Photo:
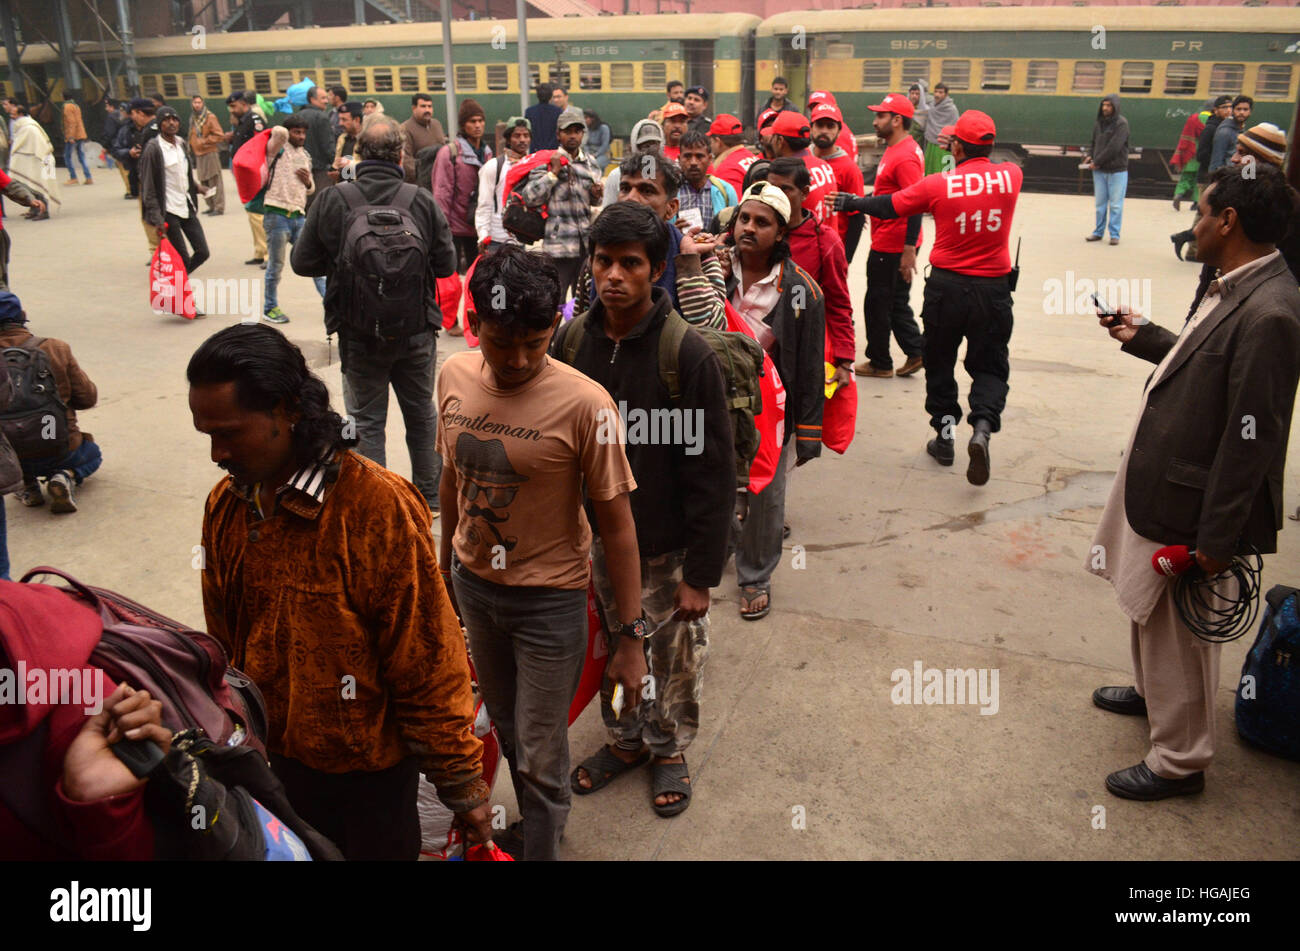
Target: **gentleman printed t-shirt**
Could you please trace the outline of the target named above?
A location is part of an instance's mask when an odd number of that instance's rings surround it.
[[[924,177],[924,156],[917,142],[908,136],[886,149],[878,165],[873,194],[879,196],[896,193],[913,185]],[[871,217],[871,250],[886,253],[899,253],[903,250],[907,227],[907,218],[883,219]]]
[[[1012,163],[991,164],[986,157],[965,161],[953,171],[930,174],[913,185],[891,196],[894,212],[903,217],[929,211],[934,215],[936,231],[935,243],[930,255],[930,265],[973,276],[1003,276],[1011,271],[1009,239],[1015,207],[1023,179],[1022,169]]]
[[[491,370],[480,352],[451,355],[439,373],[437,387],[439,452],[456,477],[458,521],[452,547],[465,568],[482,579],[503,585],[579,589],[588,585],[592,532],[583,509],[584,491],[593,501],[608,501],[637,487],[621,441],[617,409],[605,388],[565,364],[552,359],[531,381],[507,391],[494,386]]]

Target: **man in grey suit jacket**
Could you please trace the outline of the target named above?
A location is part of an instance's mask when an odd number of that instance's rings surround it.
[[[1195,227],[1201,258],[1218,269],[1218,276],[1195,303],[1180,336],[1129,312],[1100,320],[1125,351],[1158,365],[1145,386],[1141,411],[1088,558],[1087,569],[1113,583],[1119,605],[1130,618],[1135,686],[1102,686],[1092,695],[1095,705],[1117,713],[1148,715],[1152,748],[1142,762],[1107,776],[1107,790],[1123,798],[1151,800],[1200,792],[1214,751],[1214,717],[1221,645],[1203,641],[1188,629],[1172,602],[1174,580],[1155,573],[1150,556],[1164,544],[1194,547],[1199,568],[1211,577],[1223,571],[1237,553],[1274,553],[1283,514],[1282,486],[1286,450],[1300,369],[1300,290],[1275,245],[1284,237],[1298,197],[1275,168],[1258,166],[1221,168],[1200,198],[1201,219]],[[1222,576],[1215,591],[1235,597],[1236,582]]]

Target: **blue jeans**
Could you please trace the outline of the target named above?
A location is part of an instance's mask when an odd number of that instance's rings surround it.
[[[588,643],[587,589],[567,590],[538,587],[510,587],[484,580],[467,569],[453,556],[452,581],[487,710],[499,733],[523,820],[525,861],[555,860],[571,804],[568,711],[580,681]]]
[[[263,313],[267,313],[278,304],[277,294],[278,284],[284,264],[286,245],[295,243],[305,223],[305,216],[288,217],[280,213],[268,210],[263,216],[263,220],[268,250],[268,256],[265,280],[265,298]],[[326,281],[324,277],[314,277],[314,281],[319,294],[323,297],[325,293]]]
[[[48,477],[60,471],[71,471],[74,475],[76,484],[80,485],[86,478],[97,470],[102,463],[102,455],[99,445],[88,438],[83,438],[82,445],[61,457],[20,461],[25,481],[32,481],[39,477]]]
[[[1109,211],[1109,236],[1114,239],[1119,239],[1122,217],[1122,207],[1128,180],[1128,171],[1104,172],[1094,170],[1093,174],[1096,214],[1096,223],[1093,235],[1100,237],[1105,229]]]
[[[70,179],[75,181],[77,176],[73,163],[74,145],[77,158],[79,159],[86,179],[90,180],[92,176],[86,162],[83,149],[86,140],[65,142],[64,157],[66,166]]]

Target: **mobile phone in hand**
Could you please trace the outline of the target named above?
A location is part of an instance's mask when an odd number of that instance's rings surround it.
[[[1100,316],[1110,318],[1101,325],[1107,328],[1116,326],[1120,321],[1118,312],[1111,309],[1104,299],[1094,292],[1091,296],[1098,310]]]

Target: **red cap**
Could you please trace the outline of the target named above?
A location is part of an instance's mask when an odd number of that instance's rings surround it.
[[[779,114],[779,110],[771,109],[765,109],[757,116],[756,127],[761,130],[769,117],[773,118]]]
[[[995,140],[996,130],[993,120],[986,113],[976,110],[968,110],[959,117],[954,129],[954,134],[962,141],[977,145],[989,143]]]
[[[674,102],[670,102],[663,107],[660,118],[665,119],[676,116],[688,116],[688,112],[683,104]]]
[[[811,112],[810,122],[815,122],[824,119],[829,119],[835,121],[842,127],[844,122],[841,112],[835,104],[824,102],[814,106]]]
[[[893,113],[909,118],[914,117],[915,111],[914,105],[907,96],[893,93],[886,94],[881,103],[867,107],[872,111]]]
[[[721,114],[714,119],[708,131],[710,136],[726,136],[742,134],[743,130],[743,125],[738,118],[729,114]]]
[[[955,125],[949,125],[942,128],[939,135],[949,136],[950,137],[954,135],[956,129]]]
[[[828,103],[832,105],[837,105],[836,99],[831,92],[822,90],[812,92],[809,96],[808,100],[810,107],[822,103]]]
[[[779,114],[772,126],[772,134],[806,139],[810,137],[811,131],[809,121],[801,114],[787,109]]]

